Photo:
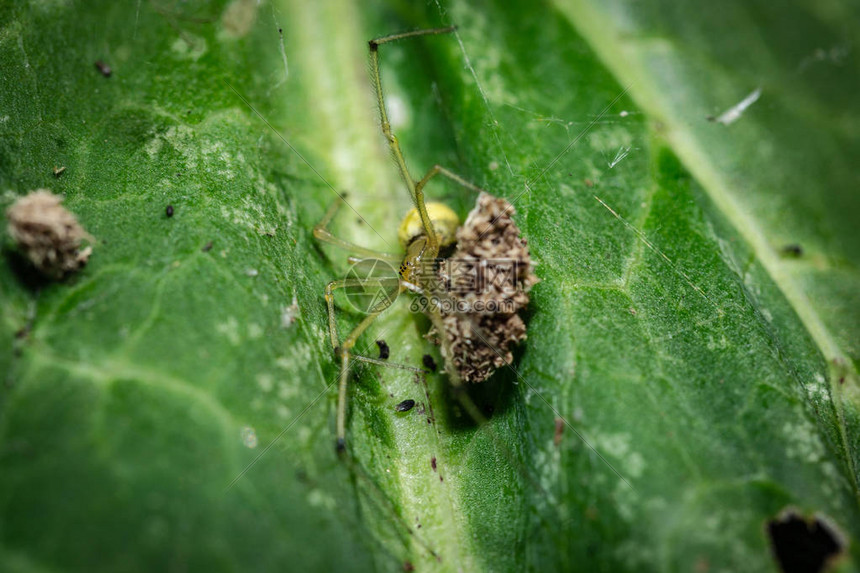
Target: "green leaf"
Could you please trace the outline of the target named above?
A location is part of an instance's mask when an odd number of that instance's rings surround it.
[[[851,46],[855,6],[730,3],[717,6],[561,0],[538,7],[509,3],[287,2],[148,2],[123,4],[47,2],[0,7],[0,208],[32,189],[51,188],[97,240],[88,267],[62,282],[46,281],[29,269],[5,235],[0,270],[0,569],[13,571],[288,570],[571,570],[778,570],[766,524],[788,508],[826,520],[849,546],[840,567],[855,571],[860,536],[858,443],[858,237],[852,226],[860,210],[852,159],[858,154],[857,57]],[[366,65],[366,41],[374,36],[451,23],[458,33],[381,46],[382,76],[393,125],[415,177],[438,163],[513,203],[543,280],[532,290],[528,335],[515,364],[458,399],[445,378],[358,364],[349,385],[348,461],[338,460],[333,446],[338,365],[329,338],[324,285],[346,274],[345,254],[315,241],[311,230],[341,189],[350,193],[333,226],[338,235],[372,249],[397,251],[395,226],[411,203],[380,134]],[[388,341],[392,361],[415,366],[437,351],[423,336],[429,325],[402,296],[358,342],[359,351],[375,356],[377,338]],[[433,181],[427,192],[465,215],[475,197],[454,185]],[[758,89],[761,96],[729,125],[711,121]],[[338,295],[338,327],[342,337],[362,318]],[[405,398],[419,405],[405,414],[394,409]],[[93,64],[99,59],[113,69],[107,78]]]

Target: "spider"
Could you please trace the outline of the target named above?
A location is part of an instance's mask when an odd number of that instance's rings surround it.
[[[379,47],[388,43],[416,37],[452,33],[457,27],[426,29],[384,36],[369,41],[371,79],[375,90],[383,134],[414,204],[400,224],[398,238],[404,253],[399,255],[377,252],[336,237],[328,228],[343,200],[334,202],[313,230],[314,238],[367,258],[349,257],[350,262],[379,261],[397,266],[397,271],[389,276],[355,276],[329,282],[325,289],[330,339],[335,353],[340,360],[340,369],[336,429],[336,449],[339,455],[346,451],[346,407],[350,362],[357,360],[377,365],[423,373],[424,369],[389,362],[356,353],[353,349],[359,337],[392,303],[394,296],[407,291],[426,296],[432,294],[451,302],[449,290],[438,285],[440,253],[448,253],[458,241],[461,224],[458,215],[443,203],[425,201],[424,188],[431,179],[440,175],[479,195],[478,205],[485,208],[481,229],[473,230],[471,238],[477,245],[487,232],[494,246],[504,241],[491,233],[497,220],[503,220],[502,227],[507,233],[507,243],[513,235],[524,247],[525,241],[519,237],[519,231],[507,215],[514,210],[506,201],[492,197],[482,189],[442,166],[436,164],[420,179],[413,178],[407,166],[397,138],[391,128],[386,109],[379,67]],[[514,322],[514,342],[525,338],[525,328],[515,311],[522,306],[522,298],[499,324],[492,312],[485,316],[482,323],[473,317],[462,319],[461,314],[442,311],[438,305],[424,308],[442,345],[446,360],[446,371],[455,386],[462,380],[458,370],[467,360],[473,340],[466,340],[454,362],[447,360],[452,356],[451,333],[466,324],[466,330],[480,337],[499,358],[485,356],[473,370],[477,373],[471,381],[481,381],[503,362],[509,363],[511,358],[503,339],[501,345],[507,357],[495,349],[500,341],[498,335],[480,335],[481,329],[510,330],[508,323]],[[343,341],[339,341],[335,316],[334,290],[367,287],[387,289],[392,296],[385,296],[368,307],[367,314]],[[524,266],[527,287],[533,282],[529,263]],[[482,262],[487,266],[481,255],[469,254],[475,267]],[[515,295],[508,291],[504,297],[513,300]]]

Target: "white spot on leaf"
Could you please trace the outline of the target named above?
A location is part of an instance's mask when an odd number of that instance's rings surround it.
[[[177,38],[171,46],[171,50],[178,58],[186,60],[191,60],[195,62],[208,51],[206,40],[202,37],[191,34],[186,30],[182,36]]]
[[[236,346],[240,344],[239,328],[239,324],[236,318],[231,316],[227,320],[225,323],[218,324],[216,327],[217,332],[224,335],[232,345]]]
[[[258,443],[258,439],[255,431],[253,427],[247,426],[243,426],[240,431],[240,436],[243,444],[248,448],[253,449],[257,447]]]
[[[265,392],[270,392],[272,389],[274,384],[273,379],[271,375],[267,373],[261,373],[257,375],[256,379],[261,389]]]
[[[716,118],[716,122],[726,125],[728,125],[739,119],[745,110],[758,100],[761,94],[761,88],[758,88],[748,95],[748,96]]]

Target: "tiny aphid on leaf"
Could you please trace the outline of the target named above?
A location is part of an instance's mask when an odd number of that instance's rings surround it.
[[[383,360],[387,360],[390,355],[390,348],[385,340],[377,340],[376,343],[379,349],[379,359]]]
[[[446,168],[435,164],[420,180],[412,177],[391,126],[386,109],[379,64],[379,47],[385,44],[405,39],[454,32],[454,27],[414,31],[377,38],[369,42],[371,79],[375,90],[383,133],[414,205],[401,222],[397,233],[403,254],[380,253],[338,238],[328,228],[344,197],[332,205],[314,230],[314,236],[319,240],[339,247],[363,258],[351,258],[355,263],[346,279],[330,282],[325,289],[331,344],[341,364],[337,413],[337,451],[345,451],[347,390],[351,360],[422,373],[426,371],[412,366],[387,362],[388,348],[380,344],[380,359],[360,355],[352,351],[359,337],[401,292],[410,291],[417,296],[412,308],[427,315],[433,325],[427,337],[439,344],[449,380],[454,386],[485,381],[496,369],[513,361],[512,347],[526,338],[526,327],[518,312],[529,303],[528,291],[536,281],[527,245],[513,219],[514,209],[506,200],[495,197]],[[476,206],[462,224],[457,214],[444,203],[425,201],[425,186],[438,174],[477,194]],[[339,339],[335,317],[334,290],[343,289],[357,301],[366,316],[343,341]],[[426,369],[435,370],[435,363],[428,354],[423,361]]]
[[[110,77],[112,74],[112,70],[108,64],[101,60],[97,60],[94,65],[99,72],[105,77]]]
[[[784,246],[781,250],[782,255],[786,257],[799,258],[803,256],[804,252],[802,246],[798,244],[789,244]]]
[[[411,399],[408,399],[401,402],[395,406],[395,411],[400,412],[407,412],[413,409],[415,405],[415,401]]]

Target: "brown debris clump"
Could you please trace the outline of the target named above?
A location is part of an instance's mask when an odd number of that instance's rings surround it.
[[[454,368],[462,381],[472,383],[484,382],[496,369],[513,362],[512,347],[526,338],[526,325],[517,312],[528,305],[530,288],[539,280],[534,273],[527,242],[511,217],[515,212],[510,202],[481,192],[474,208],[457,232],[457,250],[441,267],[439,273],[446,296],[440,310],[446,344],[442,345],[443,357]],[[431,334],[438,338],[438,331]]]
[[[16,242],[21,250],[39,271],[53,278],[61,278],[67,274],[78,270],[86,264],[92,251],[91,247],[81,248],[81,240],[92,238],[81,226],[74,215],[61,205],[63,197],[56,195],[45,189],[39,189],[17,200],[6,212],[9,234]]]

